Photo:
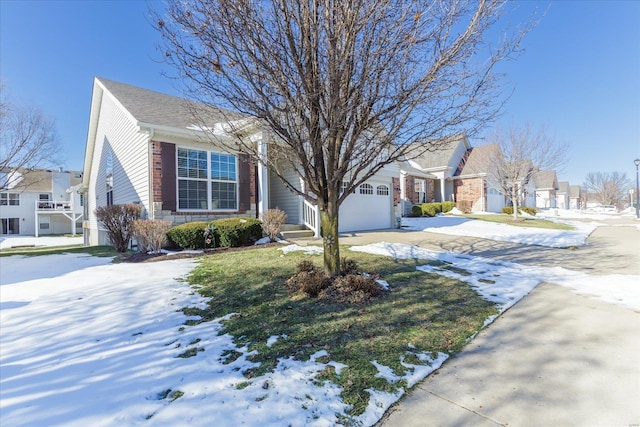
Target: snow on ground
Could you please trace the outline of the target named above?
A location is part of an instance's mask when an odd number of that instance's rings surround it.
[[[599,224],[592,222],[587,223],[576,221],[572,222],[562,221],[573,226],[575,230],[559,230],[523,227],[453,216],[439,216],[431,218],[402,218],[402,225],[405,230],[422,231],[450,235],[474,237],[516,243],[560,248],[574,246],[581,246],[586,244],[586,239]]]
[[[83,239],[82,235],[76,237],[44,236],[37,237],[31,236],[13,236],[9,237],[5,235],[0,237],[0,249],[6,249],[14,247],[27,246],[56,246],[79,245],[83,245]]]
[[[4,426],[37,425],[93,426],[114,425],[168,425],[327,426],[337,424],[337,414],[344,414],[348,407],[338,398],[342,388],[327,381],[322,389],[313,384],[313,377],[327,366],[316,360],[327,353],[319,352],[306,362],[281,359],[274,372],[248,381],[241,372],[256,365],[247,359],[251,354],[246,347],[236,348],[230,335],[219,335],[222,319],[184,327],[187,318],[179,309],[186,306],[204,307],[207,300],[197,295],[182,278],[198,263],[193,258],[140,264],[110,264],[111,260],[77,253],[33,257],[13,256],[0,258],[0,423]],[[485,298],[495,302],[500,311],[506,310],[543,281],[566,286],[579,293],[640,311],[639,276],[593,276],[560,268],[534,267],[460,254],[433,251],[402,244],[378,243],[350,249],[388,256],[442,261],[473,273],[469,277],[439,266],[423,265],[419,270],[453,277],[466,282]],[[423,354],[428,365],[415,366],[401,361],[407,370],[402,377],[395,374],[373,360],[380,376],[392,382],[404,379],[410,384],[415,384],[441,365],[449,356],[440,352],[434,360]],[[371,398],[368,410],[354,421],[363,425],[373,425],[404,392],[386,393],[369,389]],[[282,248],[284,253],[295,250],[322,253],[322,247],[290,245]],[[223,363],[225,351],[239,351],[240,357],[228,364]],[[177,357],[189,349],[196,355],[188,358]],[[287,336],[273,336],[266,344],[273,344]],[[344,365],[329,361],[339,371]],[[458,227],[447,222],[442,227]]]
[[[595,276],[558,267],[546,268],[548,267],[531,266],[450,252],[433,251],[405,244],[377,243],[363,246],[352,246],[350,250],[394,257],[398,259],[421,259],[439,261],[450,264],[474,274],[469,276],[460,274],[445,268],[426,265],[417,268],[422,271],[435,273],[458,279],[466,282],[486,299],[495,302],[502,312],[527,294],[541,282],[553,283],[567,287],[578,293],[634,310],[640,310],[640,275],[607,275]]]

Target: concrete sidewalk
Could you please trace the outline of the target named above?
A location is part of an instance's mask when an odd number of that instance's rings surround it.
[[[540,285],[483,331],[460,352],[393,406],[378,424],[382,426],[577,426],[640,426],[640,313],[579,295],[563,287],[546,283]],[[605,226],[594,230],[586,246],[575,250],[545,248],[470,238],[398,230],[364,233],[341,237],[341,244],[356,245],[385,241],[411,244],[431,249],[445,250],[539,266],[559,266],[591,274],[640,274],[640,232],[636,228]]]

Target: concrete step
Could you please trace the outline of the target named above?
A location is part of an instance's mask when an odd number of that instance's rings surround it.
[[[315,236],[313,231],[306,228],[301,228],[303,229],[297,229],[283,230],[281,233],[283,239],[285,240],[299,238],[307,238]]]

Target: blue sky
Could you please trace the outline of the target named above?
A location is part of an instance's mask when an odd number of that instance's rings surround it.
[[[525,51],[517,60],[501,65],[499,70],[506,73],[506,90],[515,90],[507,103],[503,115],[492,127],[518,126],[528,122],[533,126],[544,125],[555,138],[571,145],[567,165],[558,172],[559,179],[580,185],[589,171],[623,172],[635,179],[634,159],[640,157],[640,1],[566,1],[544,2],[520,1],[509,5],[511,10],[505,18],[515,22],[524,19],[535,9],[548,9],[540,23],[524,40]],[[147,3],[142,1],[33,1],[0,0],[0,75],[13,99],[37,104],[56,121],[67,169],[82,169],[86,139],[93,77],[98,76],[178,96],[176,83],[161,74],[173,71],[163,64],[157,46],[160,37],[151,27],[147,14]],[[472,145],[481,145],[483,140],[472,140]]]

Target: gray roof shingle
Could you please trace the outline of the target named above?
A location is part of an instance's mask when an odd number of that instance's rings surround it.
[[[172,127],[183,129],[194,125],[196,121],[194,117],[194,111],[201,120],[211,126],[215,124],[245,118],[245,116],[235,112],[209,106],[173,96],[102,78],[96,79],[112,94],[137,121],[148,124]]]
[[[421,155],[411,160],[424,170],[434,168],[445,167],[449,165],[458,145],[463,141],[466,136],[463,134],[457,134],[447,139],[436,149],[427,151]],[[456,165],[451,165],[455,167]]]

